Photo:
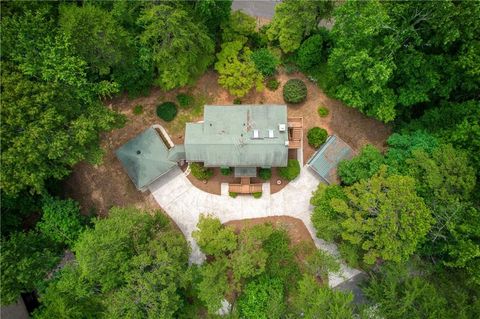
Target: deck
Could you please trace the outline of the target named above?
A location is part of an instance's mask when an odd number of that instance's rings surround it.
[[[287,119],[288,121],[288,131],[289,141],[288,148],[291,149],[298,149],[302,147],[303,125],[303,118],[301,117],[291,117]]]

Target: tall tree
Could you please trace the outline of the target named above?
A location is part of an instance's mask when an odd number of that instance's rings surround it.
[[[270,41],[278,40],[281,48],[286,53],[293,52],[299,48],[302,41],[309,36],[312,32],[318,28],[320,20],[329,16],[333,8],[333,1],[288,0],[286,0],[275,6],[275,13],[270,26],[267,32]]]
[[[154,5],[144,11],[138,22],[143,30],[140,36],[140,42],[143,48],[142,53],[142,59],[153,61],[157,75],[155,82],[164,89],[168,90],[191,83],[213,62],[214,54],[214,44],[205,26],[192,18],[190,12],[179,7],[165,4]]]
[[[233,251],[237,245],[237,237],[232,228],[223,226],[218,218],[216,218],[202,214],[197,225],[198,231],[193,231],[192,236],[197,242],[204,254],[218,256]]]
[[[390,260],[397,262],[404,261],[415,251],[419,243],[423,241],[431,226],[432,221],[431,212],[426,206],[422,198],[417,195],[415,188],[415,181],[412,177],[398,175],[386,176],[386,167],[383,167],[378,174],[368,180],[363,180],[345,189],[348,200],[335,200],[332,204],[335,211],[342,216],[343,220],[341,223],[342,229],[341,235],[343,239],[362,249],[364,253],[363,259],[366,263],[371,264],[375,263],[377,259]]]

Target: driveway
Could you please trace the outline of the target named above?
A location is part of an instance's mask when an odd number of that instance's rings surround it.
[[[240,10],[247,14],[251,16],[267,18],[272,18],[274,14],[274,9],[276,4],[282,1],[280,0],[265,0],[261,1],[257,0],[258,1],[244,0],[234,0],[232,4],[232,11]]]
[[[336,246],[316,237],[315,230],[310,220],[310,215],[313,207],[309,204],[310,195],[316,188],[320,181],[316,175],[309,168],[305,166],[298,177],[279,192],[271,195],[268,188],[269,184],[265,183],[262,197],[258,199],[248,196],[239,196],[233,199],[228,194],[216,195],[204,192],[193,186],[183,172],[177,167],[152,184],[149,189],[157,202],[175,222],[179,227],[192,247],[190,262],[199,264],[204,261],[205,257],[191,235],[196,228],[201,213],[209,213],[218,217],[223,224],[229,221],[272,216],[286,215],[302,220],[310,233],[317,247],[335,256],[339,256]],[[360,271],[342,264],[340,274],[329,274],[329,286],[334,287],[360,273]]]

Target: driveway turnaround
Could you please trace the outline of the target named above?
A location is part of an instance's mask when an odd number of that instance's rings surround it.
[[[339,256],[338,250],[334,244],[328,243],[318,238],[310,218],[312,207],[309,202],[311,193],[316,189],[321,180],[306,166],[301,169],[300,175],[280,191],[271,195],[269,189],[269,184],[265,182],[263,196],[257,200],[251,196],[239,196],[233,199],[228,194],[218,195],[207,193],[193,186],[183,172],[177,167],[172,170],[150,186],[149,189],[157,202],[175,222],[179,227],[192,247],[190,262],[200,264],[204,261],[205,257],[192,237],[192,231],[196,230],[200,214],[204,213],[216,216],[224,223],[233,220],[237,220],[285,215],[301,219],[310,233],[317,247],[337,257]],[[334,287],[360,273],[360,271],[349,267],[342,263],[340,274],[329,274],[329,286]]]

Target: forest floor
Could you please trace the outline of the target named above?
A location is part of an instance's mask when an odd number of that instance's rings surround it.
[[[103,163],[99,165],[93,165],[83,162],[77,164],[64,186],[67,195],[80,202],[83,212],[94,212],[104,216],[112,206],[132,206],[144,209],[158,209],[158,205],[149,193],[140,193],[134,186],[115,155],[115,150],[153,124],[160,124],[165,128],[175,144],[183,144],[185,123],[202,119],[204,104],[223,105],[233,104],[234,97],[217,84],[218,75],[212,71],[208,71],[192,86],[165,92],[157,88],[152,89],[148,96],[130,99],[125,94],[104,102],[108,107],[125,115],[128,119],[124,127],[101,135],[101,144],[105,151]],[[301,73],[288,74],[281,72],[276,76],[281,85],[275,92],[265,88],[261,93],[253,91],[241,99],[243,104],[285,104],[282,94],[282,85],[290,78],[300,78],[306,82],[308,90],[307,100],[303,103],[295,105],[288,104],[288,117],[303,117],[304,125],[304,163],[308,160],[315,150],[306,143],[306,135],[309,128],[316,126],[323,127],[331,134],[336,134],[357,151],[365,144],[371,144],[384,150],[386,138],[390,135],[390,130],[385,124],[365,116],[355,109],[347,107],[339,101],[330,98],[314,83],[310,81]],[[156,116],[155,107],[163,101],[176,101],[176,95],[182,92],[195,96],[195,104],[188,109],[180,109],[177,117],[171,122],[165,122]],[[327,117],[321,118],[316,111],[320,105],[328,108],[330,113]],[[143,113],[139,115],[133,114],[133,108],[137,105],[143,105]]]

